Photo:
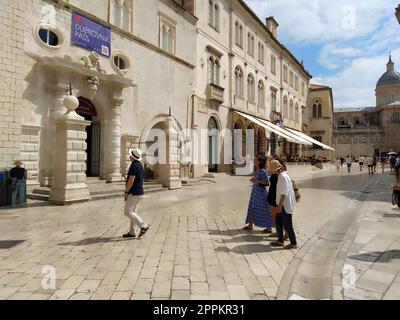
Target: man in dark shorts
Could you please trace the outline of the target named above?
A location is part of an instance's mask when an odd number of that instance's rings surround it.
[[[129,155],[132,162],[128,172],[126,185],[125,192],[125,216],[129,217],[130,223],[130,228],[129,232],[123,235],[124,238],[132,238],[136,237],[134,227],[137,226],[140,228],[139,239],[146,233],[149,228],[140,217],[137,212],[139,204],[141,201],[144,194],[143,184],[144,180],[144,171],[143,167],[141,163],[141,151],[138,149],[134,149],[129,151]]]

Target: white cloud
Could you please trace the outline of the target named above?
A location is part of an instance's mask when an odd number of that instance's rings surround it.
[[[327,77],[316,76],[312,81],[314,83],[327,85],[333,88],[335,107],[352,106],[375,106],[376,102],[375,95],[375,90],[377,82],[382,74],[386,71],[386,64],[388,60],[388,55],[377,55],[377,56],[366,58],[358,58],[353,60],[349,66],[342,71]],[[400,49],[393,51],[392,55],[394,61],[400,63]]]
[[[338,68],[348,61],[353,58],[359,57],[363,55],[363,51],[359,49],[355,48],[347,47],[338,47],[333,44],[327,44],[321,49],[320,56],[319,60],[320,64],[329,69],[333,70]]]
[[[254,10],[259,17],[263,20],[268,16],[274,16],[280,25],[279,31],[284,41],[295,42],[314,42],[323,43],[327,41],[332,41],[357,38],[369,34],[378,28],[383,18],[390,14],[394,17],[394,10],[397,5],[397,0],[365,0],[359,1],[339,0],[332,1],[320,0],[245,0],[248,5]]]
[[[364,0],[360,1],[338,0],[333,1],[319,0],[245,0],[262,19],[268,16],[274,15],[280,25],[278,38],[284,43],[299,44],[319,51],[317,61],[326,71],[323,75],[319,75],[311,68],[310,72],[315,75],[312,82],[328,85],[333,88],[335,106],[375,106],[375,89],[378,79],[386,70],[389,50],[393,50],[393,58],[400,66],[400,50],[395,49],[400,47],[400,28],[394,14],[399,0]],[[313,63],[305,59],[306,64]]]

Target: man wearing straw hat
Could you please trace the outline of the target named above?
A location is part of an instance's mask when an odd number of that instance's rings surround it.
[[[11,189],[12,193],[11,195],[12,207],[15,208],[17,203],[17,195],[19,200],[19,204],[25,204],[25,188],[27,176],[27,172],[26,171],[22,166],[22,162],[16,159],[14,163],[15,167],[11,169],[9,175],[11,182]]]
[[[142,160],[142,152],[138,149],[130,149],[129,152],[130,160],[132,161],[127,175],[127,179],[124,198],[125,198],[125,215],[129,218],[130,222],[130,227],[129,232],[123,235],[124,238],[132,238],[136,237],[135,230],[135,225],[140,228],[139,239],[146,233],[149,228],[149,226],[145,224],[138,214],[138,206],[141,201],[144,194],[143,184],[144,178],[144,170],[142,165],[140,161]]]
[[[276,203],[278,206],[276,220],[276,228],[278,235],[278,241],[271,242],[271,246],[280,247],[284,246],[284,230],[286,230],[289,236],[290,244],[284,247],[286,249],[297,249],[297,244],[295,232],[293,226],[292,217],[296,209],[296,199],[292,182],[284,168],[279,161],[275,160],[270,162],[269,171],[278,175],[278,180],[276,190]]]

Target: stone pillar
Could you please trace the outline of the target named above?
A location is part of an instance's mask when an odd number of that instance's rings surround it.
[[[43,143],[41,144],[40,157],[41,161],[39,175],[39,180],[41,187],[50,187],[52,182],[53,175],[54,151],[57,147],[57,143],[55,140],[55,134],[57,129],[56,125],[56,121],[62,117],[66,110],[63,104],[63,100],[69,89],[69,85],[66,83],[60,83],[56,84],[48,84],[45,89],[53,96],[53,100],[49,109],[49,116],[44,125],[44,130],[43,134],[45,135]]]
[[[158,164],[160,179],[162,184],[170,189],[178,189],[182,187],[180,175],[180,168],[178,160],[179,151],[178,140],[178,133],[176,129],[176,123],[173,117],[167,117],[165,121],[168,133],[167,154],[167,158],[166,156],[167,164]]]
[[[113,96],[111,101],[112,103],[109,118],[107,122],[108,142],[107,140],[108,150],[107,158],[108,160],[108,173],[106,178],[107,182],[115,182],[122,181],[121,168],[121,106],[124,100],[122,96]]]
[[[90,123],[90,121],[86,121],[74,111],[58,119],[55,124],[56,125],[55,140],[56,147],[53,158],[54,162],[54,168],[53,177],[50,194],[50,203],[59,204],[63,205],[77,202],[88,201],[90,197],[89,189],[86,183],[86,141],[86,128]]]

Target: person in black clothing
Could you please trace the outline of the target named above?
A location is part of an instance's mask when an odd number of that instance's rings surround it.
[[[123,235],[124,238],[132,238],[136,237],[134,226],[138,226],[140,228],[139,239],[148,231],[149,227],[140,217],[137,212],[138,210],[138,206],[144,194],[143,184],[144,180],[144,171],[143,167],[141,163],[141,151],[138,149],[134,149],[129,151],[130,159],[132,162],[128,172],[126,185],[125,192],[125,215],[129,218],[130,222],[130,228],[129,232]]]
[[[12,192],[11,197],[12,203],[12,207],[15,208],[17,203],[17,198],[18,196],[19,204],[25,204],[25,195],[26,189],[25,191],[26,184],[27,174],[26,170],[22,167],[21,168],[22,163],[19,159],[14,162],[15,167],[11,169],[9,175],[11,186],[11,190]]]

